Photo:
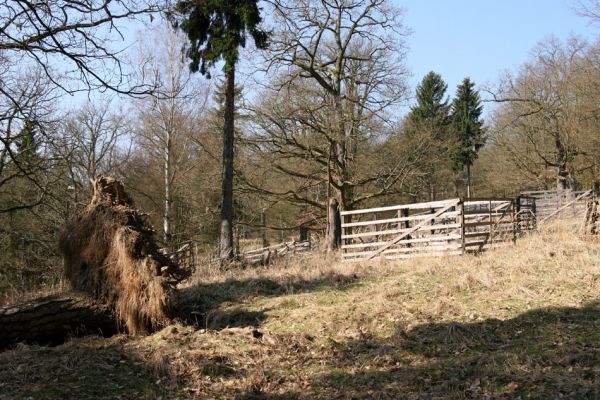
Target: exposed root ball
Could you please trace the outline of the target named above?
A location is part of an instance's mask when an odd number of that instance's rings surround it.
[[[133,207],[133,203],[124,191],[122,183],[112,178],[99,177],[93,182],[94,192],[91,203],[69,223],[60,239],[60,247],[64,257],[65,274],[74,289],[87,292],[99,300],[106,303],[113,309],[118,320],[122,322],[131,334],[145,333],[163,326],[168,319],[170,311],[173,286],[186,277],[186,272],[181,270],[166,257],[159,252],[153,237],[153,229]]]

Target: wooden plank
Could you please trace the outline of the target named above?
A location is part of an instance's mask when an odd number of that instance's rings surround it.
[[[466,211],[465,210],[464,215],[468,217],[483,216],[488,216],[491,214],[487,211],[483,210],[478,210],[476,211]],[[496,211],[492,211],[491,215],[494,216],[500,216],[504,215],[504,210],[498,210]],[[512,210],[512,208],[509,209]]]
[[[491,202],[494,206],[498,203],[508,204],[512,203],[512,199],[509,199],[504,198],[500,199],[469,199],[465,200],[465,206],[485,205],[489,204]]]
[[[406,217],[400,217],[385,219],[368,221],[364,221],[348,223],[343,223],[341,228],[350,227],[365,226],[381,224],[390,223],[396,223],[410,221],[416,221],[421,220],[427,218],[429,214],[423,214]],[[460,214],[456,211],[452,211],[444,214],[436,219],[442,219],[447,218],[449,219],[454,218]]]
[[[433,242],[438,242],[451,241],[461,239],[461,235],[456,234],[454,235],[434,236],[422,238],[410,239],[403,240],[398,243],[399,245],[406,244],[422,243]],[[388,242],[368,242],[366,243],[345,244],[340,247],[343,249],[356,249],[370,247],[378,247],[386,244]]]
[[[409,229],[395,238],[386,245],[375,251],[366,259],[371,259],[375,257],[379,254],[400,241],[408,235],[416,231],[425,226],[425,224],[429,222],[429,220],[425,220],[420,222],[420,223]],[[458,200],[454,200],[449,204],[445,207],[439,210],[431,216],[431,219],[434,219],[439,216],[448,211],[450,208],[455,207],[460,203],[460,199]],[[457,224],[459,228],[461,224]]]
[[[343,211],[339,214],[344,215],[352,215],[368,213],[377,212],[398,210],[407,209],[419,209],[432,208],[445,207],[449,204],[454,204],[460,200],[456,199],[450,199],[452,200],[434,201],[435,202],[418,203],[385,207],[357,210],[347,211]]]
[[[470,222],[465,221],[465,227],[467,228],[483,226],[487,226],[491,225],[489,220],[488,221]],[[503,225],[512,224],[512,222],[507,220],[501,220],[503,221],[498,220],[498,225]],[[491,221],[493,222],[495,221],[493,220]]]
[[[456,243],[444,245],[438,245],[426,246],[412,247],[390,248],[381,253],[381,254],[385,255],[389,254],[408,253],[429,252],[434,251],[457,250],[461,248],[461,242],[456,242]],[[360,252],[352,252],[344,253],[344,257],[365,256],[372,254],[372,251],[362,251]]]
[[[379,231],[358,233],[346,235],[342,235],[342,239],[360,238],[364,237],[397,234],[407,232],[409,234],[415,232],[414,227],[407,229],[395,229]],[[460,224],[457,223],[451,224],[425,225],[425,223],[420,227],[419,232],[447,229],[449,230],[459,228]],[[423,222],[429,222],[429,220],[427,220]]]
[[[388,256],[384,258],[387,260],[408,259],[412,258],[423,257],[441,257],[459,255],[463,255],[462,250],[454,250],[456,251],[438,252],[421,253],[415,254],[400,255]]]
[[[449,256],[462,255],[463,253],[461,249],[456,251],[440,252],[420,253],[412,254],[390,255],[383,258],[386,260],[396,260],[417,258],[432,257],[442,257]],[[363,258],[353,258],[349,259],[344,259],[341,261],[349,263],[352,262],[356,262],[367,261]]]

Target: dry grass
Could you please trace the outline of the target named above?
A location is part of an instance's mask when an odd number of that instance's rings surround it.
[[[361,398],[456,399],[479,398],[600,398],[600,243],[578,238],[576,223],[566,227],[555,225],[510,245],[476,256],[421,259],[382,264],[342,264],[325,255],[285,261],[276,266],[240,271],[200,270],[195,282],[180,291],[199,326],[174,324],[148,337],[117,336],[110,339],[80,339],[52,349],[22,348],[0,354],[0,398],[60,398],[67,386],[73,398],[136,398],[139,389],[140,396],[169,398],[302,399]],[[136,371],[133,386],[99,394],[83,383],[91,370],[73,368],[68,379],[52,367],[77,349],[82,365],[113,358],[116,351],[124,362],[117,365],[119,372]],[[36,384],[11,384],[18,371],[25,371]],[[109,385],[105,377],[92,385]]]
[[[146,333],[163,326],[167,322],[171,304],[172,288],[162,271],[174,267],[170,261],[159,252],[153,236],[153,229],[134,207],[124,190],[122,183],[112,178],[98,177],[94,183],[94,194],[90,202],[67,226],[60,238],[60,250],[64,257],[65,275],[72,288],[89,293],[112,308],[117,318],[131,334]]]

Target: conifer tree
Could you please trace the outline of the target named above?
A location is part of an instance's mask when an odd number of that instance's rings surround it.
[[[465,78],[462,83],[457,89],[456,96],[452,103],[452,127],[455,137],[457,145],[454,154],[454,166],[456,170],[461,170],[466,166],[467,180],[467,197],[471,197],[472,193],[471,174],[471,168],[478,155],[479,151],[486,141],[485,131],[481,117],[483,109],[478,91],[474,89],[475,85],[469,78]]]
[[[416,89],[416,104],[412,107],[408,116],[407,133],[411,141],[418,142],[427,141],[429,145],[421,158],[423,178],[422,182],[426,187],[431,201],[436,199],[437,191],[442,184],[444,172],[450,170],[451,161],[449,155],[448,130],[450,119],[450,108],[449,101],[446,95],[447,86],[440,75],[431,70],[423,79]]]
[[[189,45],[186,50],[186,54],[191,60],[190,69],[195,72],[199,71],[210,78],[209,68],[223,60],[226,79],[223,148],[223,163],[221,215],[219,252],[221,260],[233,258],[233,186],[234,140],[235,78],[235,67],[239,57],[239,47],[245,47],[247,36],[251,36],[257,48],[264,49],[267,45],[267,33],[259,28],[262,19],[256,0],[183,0],[177,2],[172,16],[175,20],[175,26],[183,30],[189,38]]]
[[[19,164],[20,168],[28,171],[34,168],[38,158],[38,153],[39,148],[37,127],[35,121],[29,119],[25,121],[24,125],[15,141],[16,149],[16,160]]]
[[[449,122],[450,108],[448,98],[444,99],[447,89],[447,85],[439,74],[430,71],[423,79],[417,87],[416,94],[417,104],[411,108],[410,115],[411,121],[417,125],[425,125],[434,129],[436,133],[441,134]]]

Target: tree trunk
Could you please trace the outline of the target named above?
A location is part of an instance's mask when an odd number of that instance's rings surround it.
[[[471,168],[470,164],[468,164],[466,165],[467,171],[467,198],[471,198],[472,196],[471,176]]]
[[[11,305],[0,306],[0,350],[18,342],[34,342],[40,344],[60,344],[70,335],[81,335],[87,333],[97,333],[107,336],[117,333],[117,323],[110,313],[108,307],[80,293],[71,292],[44,297]]]
[[[226,73],[226,91],[224,121],[223,152],[222,198],[221,213],[220,238],[220,259],[224,260],[233,258],[233,181],[234,157],[234,120],[235,70],[234,66],[229,66]]]
[[[338,248],[341,244],[341,220],[339,210],[339,206],[337,200],[330,198],[328,205],[328,217],[327,219],[328,223],[326,235],[327,245],[327,251],[332,251]]]
[[[264,212],[260,214],[262,215],[261,216],[262,232],[262,247],[268,247],[270,246],[269,241],[267,236],[267,232],[266,223],[267,223],[266,219],[266,215]]]
[[[166,138],[164,152],[164,197],[165,195],[164,204],[163,227],[163,241],[166,246],[170,246],[170,225],[171,203],[171,182],[170,178],[171,172],[171,138],[170,131],[166,130]]]

